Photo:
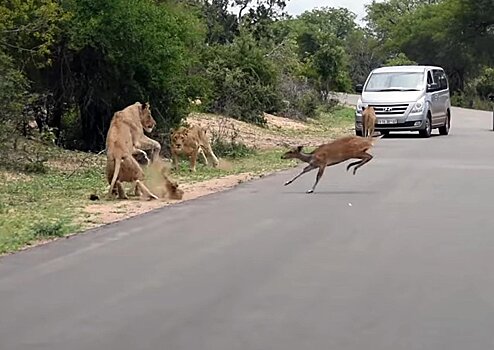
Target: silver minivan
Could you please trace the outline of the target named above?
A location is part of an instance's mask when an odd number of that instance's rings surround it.
[[[448,80],[444,71],[441,67],[431,66],[412,65],[410,66],[393,66],[374,69],[368,76],[364,85],[360,84],[356,85],[356,91],[361,94],[357,104],[355,116],[355,130],[357,135],[362,135],[362,107],[373,106],[375,110],[377,118],[375,130],[385,135],[391,131],[418,131],[422,137],[430,137],[433,129],[438,128],[441,135],[447,135],[450,129],[451,121],[451,107]]]

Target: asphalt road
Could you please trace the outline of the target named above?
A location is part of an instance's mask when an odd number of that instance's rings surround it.
[[[142,216],[4,258],[0,260],[0,350],[238,350],[357,350],[457,350],[485,350],[494,348],[494,132],[490,131],[491,113],[454,109],[451,135],[421,139],[413,135],[380,139],[373,153],[376,157],[353,176],[345,172],[345,164],[328,168],[315,193],[309,196],[303,192],[313,184],[316,172],[305,175],[288,187],[282,184],[299,170],[293,170],[241,185],[233,190],[152,212]]]

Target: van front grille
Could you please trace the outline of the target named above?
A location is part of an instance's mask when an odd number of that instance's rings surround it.
[[[370,105],[375,108],[376,115],[380,116],[397,115],[403,115],[406,111],[409,105],[407,104],[397,104],[393,105]]]

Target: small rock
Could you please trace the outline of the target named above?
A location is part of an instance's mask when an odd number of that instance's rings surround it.
[[[95,201],[100,199],[98,195],[94,194],[91,194],[89,197],[89,198],[91,201]]]

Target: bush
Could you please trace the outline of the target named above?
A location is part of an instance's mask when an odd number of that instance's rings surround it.
[[[488,82],[483,80],[483,77],[473,81],[466,85],[464,91],[454,92],[451,98],[451,104],[454,106],[473,109],[484,110],[492,110],[492,104],[488,98],[489,93]],[[479,82],[486,83],[483,86],[479,87]],[[484,92],[485,95],[480,94],[479,92]]]
[[[236,128],[234,123],[225,118],[221,118],[216,128],[211,129],[211,145],[215,154],[219,157],[238,158],[246,157],[255,153],[255,150],[249,147],[241,140],[240,131]]]
[[[43,222],[34,224],[31,230],[31,235],[36,239],[44,239],[54,237],[63,237],[66,232],[66,227],[62,221],[58,221],[54,222]]]
[[[212,143],[212,147],[215,154],[219,157],[223,157],[235,159],[246,157],[251,155],[255,153],[255,150],[249,147],[243,143],[238,141],[230,140],[215,139]]]
[[[289,75],[284,75],[281,81],[280,91],[284,98],[282,107],[279,114],[285,117],[289,118],[305,120],[307,118],[313,118],[316,114],[316,110],[320,102],[319,94],[307,83],[302,80],[293,77]]]
[[[481,97],[487,99],[490,94],[494,94],[494,68],[490,67],[486,67],[480,76],[474,83],[477,94]]]
[[[216,45],[207,50],[203,59],[206,67],[204,74],[207,80],[211,82],[211,98],[208,102],[208,111],[224,114],[240,120],[257,124],[265,124],[263,112],[277,110],[282,102],[278,90],[278,73],[276,67],[266,57],[264,52],[256,43],[250,34],[244,32],[231,44],[223,46]]]
[[[202,42],[205,34],[198,18],[184,4],[172,2],[160,2],[148,0],[106,0],[68,1],[64,9],[71,14],[63,26],[63,35],[58,45],[53,63],[44,76],[44,83],[52,89],[56,112],[62,110],[63,118],[52,115],[53,124],[69,126],[79,123],[80,135],[73,129],[62,133],[65,144],[85,150],[99,151],[104,145],[107,130],[113,113],[137,101],[150,103],[159,128],[163,130],[178,123],[188,110],[188,99],[189,85],[188,75],[195,62],[193,52]],[[73,136],[83,140],[82,144],[69,139]]]

